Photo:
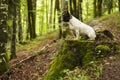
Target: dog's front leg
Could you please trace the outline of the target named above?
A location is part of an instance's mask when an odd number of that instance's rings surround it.
[[[80,35],[79,30],[77,30],[75,31],[76,35],[76,39],[80,38],[79,37],[79,33]]]
[[[76,34],[74,30],[70,30],[70,34],[75,38],[76,38]]]

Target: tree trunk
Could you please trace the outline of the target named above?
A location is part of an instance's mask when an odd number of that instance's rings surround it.
[[[42,13],[45,13],[45,10],[44,9],[40,9],[42,10],[41,16],[40,14],[40,20],[41,24],[40,22],[41,26],[40,24],[40,29],[39,32],[40,30],[40,35],[44,34],[43,33],[44,25],[44,15],[42,15]],[[45,4],[45,0],[42,0],[41,2],[42,4],[42,8]]]
[[[98,15],[99,17],[102,16],[102,0],[98,0]]]
[[[73,0],[73,7],[74,5],[73,10],[74,8],[73,12],[74,10],[73,14],[76,18],[77,17],[76,13],[77,11],[76,0]]]
[[[13,20],[12,31],[11,44],[11,59],[15,58],[16,56],[16,30],[17,24],[16,23],[17,17],[16,19],[17,15],[17,10],[16,12],[17,5],[15,3],[17,2],[13,0],[12,3],[14,7],[13,10]]]
[[[33,8],[32,17],[33,18],[32,20],[33,24],[32,22],[33,30],[33,38],[36,38],[36,0],[32,0],[32,4]]]
[[[19,3],[18,12],[18,37],[19,43],[22,43],[23,37],[22,32],[24,31],[22,31],[21,18],[21,14],[20,9],[21,11],[21,5],[20,7],[21,3],[21,2],[22,1],[18,0],[19,1],[18,5]]]
[[[119,11],[120,13],[120,0],[118,0]]]
[[[83,21],[82,16],[82,0],[79,0],[78,5],[78,7],[79,11],[78,9],[79,13],[79,18],[82,22]]]
[[[73,14],[73,10],[72,5],[73,0],[70,0],[69,4],[70,2],[69,7],[70,5],[70,10],[71,14]]]
[[[36,15],[35,17],[36,13],[36,0],[27,0],[28,10],[28,23],[30,35],[30,39],[32,39],[36,38],[35,24],[36,20]]]
[[[8,0],[0,0],[0,76],[3,72],[7,71],[8,67],[8,61],[6,57],[7,53],[6,52],[6,47],[7,41],[8,37],[7,39],[8,35],[7,31],[8,25],[7,26],[8,12]]]
[[[93,2],[94,8],[94,18],[97,17],[97,6],[96,8],[97,4],[96,6],[96,0],[94,0],[94,4]]]
[[[87,9],[86,13],[87,17],[85,18],[88,18],[89,14],[88,15],[89,11],[88,12],[89,8],[89,4],[88,0],[86,2],[86,11]]]
[[[62,15],[66,13],[67,13],[68,9],[68,0],[61,0],[62,2],[61,10],[62,8],[61,12],[62,10]],[[62,31],[62,37],[65,38],[66,38],[67,34],[67,29],[65,28],[68,28],[67,25],[68,27],[67,23],[63,23],[62,21],[62,29],[61,27]]]
[[[7,31],[7,27],[8,29],[7,25],[8,11],[8,6],[7,8],[8,2],[7,0],[0,0],[0,55],[2,53],[6,53],[6,46],[5,46],[7,42],[7,35],[8,37]]]
[[[111,11],[113,7],[113,0],[109,0],[108,3],[108,14],[111,14]]]
[[[53,0],[49,1],[51,2],[50,5],[50,15],[49,20],[49,24],[52,25],[52,21],[53,19],[52,15],[53,5]],[[51,29],[51,26],[50,27]]]
[[[60,4],[59,0],[55,0],[55,9],[54,13],[57,9],[58,21],[58,23],[61,24],[61,20],[60,13]],[[63,38],[62,37],[62,28],[60,24],[59,26],[59,39]]]
[[[50,28],[48,24],[49,20],[48,22],[49,18],[48,20],[48,0],[44,0],[46,1],[46,22],[47,32],[49,32],[49,28]]]

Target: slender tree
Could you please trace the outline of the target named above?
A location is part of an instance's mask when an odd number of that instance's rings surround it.
[[[113,6],[113,0],[108,0],[107,4],[108,8],[108,14],[112,14],[111,13]]]
[[[29,29],[28,27],[30,34],[30,39],[36,38],[35,24],[36,20],[36,0],[27,0],[28,10],[28,25]]]
[[[94,8],[94,18],[97,17],[97,2],[98,1],[94,0],[93,4]]]
[[[50,15],[49,20],[49,24],[52,25],[53,18],[52,14],[53,16],[53,0],[51,0],[50,3]]]
[[[88,14],[89,10],[88,12],[89,8],[89,4],[88,0],[86,2],[86,8],[87,12],[86,10],[87,19],[88,18]]]
[[[77,7],[76,0],[73,0],[73,10],[74,8],[73,14],[76,18],[77,16],[77,12],[76,14],[77,10]]]
[[[73,14],[73,9],[72,4],[73,0],[68,0],[70,1],[69,4],[71,14]]]
[[[22,31],[21,18],[21,11],[20,13],[21,7],[21,0],[18,0],[18,5],[19,3],[18,8],[18,12],[17,10],[18,16],[18,37],[19,43],[22,43],[23,37],[22,32],[24,31]]]
[[[60,24],[61,24],[61,23],[60,10],[60,1],[59,0],[55,0],[55,7],[54,14],[57,10],[58,19],[59,27],[59,38],[62,38],[62,28]],[[54,20],[55,20],[55,19],[54,18]]]
[[[40,19],[41,23],[40,25],[40,29],[39,32],[40,30],[40,35],[42,35],[44,27],[44,17],[43,13],[45,13],[45,9],[41,8],[40,11],[41,11],[40,14]],[[40,7],[44,7],[45,3],[45,0],[42,0],[41,2],[42,6]],[[41,13],[42,13],[42,14],[41,15]]]
[[[50,28],[48,24],[49,24],[48,21],[49,23],[48,19],[49,21],[48,17],[49,19],[48,14],[48,0],[44,0],[46,1],[45,5],[46,4],[45,8],[46,6],[46,24],[47,30],[48,32]]]
[[[66,13],[67,13],[68,9],[68,0],[61,0],[62,2],[61,8],[62,14],[62,15]],[[67,30],[69,30],[65,28],[68,26],[66,23],[62,23],[62,37],[65,38],[66,38],[67,34]]]
[[[99,17],[102,16],[102,0],[98,0],[98,8],[97,12],[99,13],[97,13]]]
[[[17,26],[16,22],[17,18],[17,4],[16,0],[11,0],[11,4],[13,8],[11,9],[12,11],[11,15],[12,14],[11,16],[13,17],[12,21],[13,21],[12,29],[11,42],[11,59],[15,58],[16,56],[16,30]]]
[[[79,0],[78,3],[78,18],[82,21],[83,21],[82,14],[82,0]]]
[[[120,0],[118,0],[119,11],[120,13]]]

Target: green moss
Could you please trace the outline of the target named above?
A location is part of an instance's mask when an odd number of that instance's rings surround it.
[[[87,41],[81,40],[83,41],[79,40],[69,40],[65,41],[63,45],[59,51],[58,52],[54,60],[52,61],[51,66],[46,76],[45,75],[45,80],[60,80],[58,79],[62,76],[64,76],[64,70],[66,69],[70,69],[70,70],[77,66],[82,65],[83,65],[83,66],[87,64],[91,61],[93,60],[92,51],[92,47],[94,46],[93,43],[95,42],[91,41]]]
[[[101,55],[104,56],[108,55],[109,54],[111,49],[110,48],[108,45],[98,45],[98,47],[97,45],[95,49],[97,53],[97,54],[101,56]]]
[[[7,57],[5,53],[1,53],[0,56],[0,75],[4,73],[4,72],[8,70],[9,66]]]
[[[116,48],[116,52],[119,53],[120,53],[120,45],[116,45],[115,48]]]

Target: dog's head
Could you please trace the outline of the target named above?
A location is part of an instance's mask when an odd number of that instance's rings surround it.
[[[71,13],[70,15],[69,12],[68,11],[66,12],[62,15],[62,21],[66,22],[70,22],[69,21],[72,17]]]

